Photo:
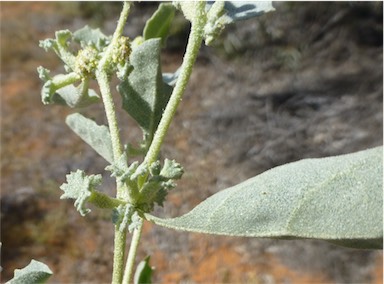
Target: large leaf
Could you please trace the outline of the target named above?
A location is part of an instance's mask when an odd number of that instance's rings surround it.
[[[164,47],[166,39],[167,38],[172,21],[174,17],[175,12],[175,8],[172,4],[166,3],[161,3],[158,8],[158,9],[146,23],[145,27],[143,31],[143,36],[145,40],[153,38],[161,38],[161,42]]]
[[[139,124],[146,135],[147,141],[152,141],[153,135],[156,130],[164,109],[172,92],[172,88],[164,83],[162,79],[162,75],[160,65],[160,39],[151,39],[144,42],[133,50],[130,56],[130,62],[133,68],[127,79],[122,82],[118,87],[123,99],[123,107]]]
[[[235,186],[222,191],[209,198],[183,216],[171,219],[162,219],[150,215],[146,215],[148,219],[159,225],[180,230],[223,235],[257,237],[286,238],[311,238],[324,240],[350,247],[367,248],[382,248],[383,222],[383,180],[382,147],[378,147],[356,153],[332,157],[316,159],[307,159],[274,168]]]
[[[67,125],[81,138],[88,144],[100,155],[111,164],[114,162],[113,155],[111,136],[108,127],[104,126],[97,125],[94,121],[85,117],[78,113],[75,113],[67,116],[66,121]]]
[[[16,284],[45,283],[47,280],[53,273],[46,264],[43,263],[35,260],[31,260],[30,264],[27,265],[27,266],[22,269],[15,269],[14,274],[14,278],[5,283],[7,284]]]

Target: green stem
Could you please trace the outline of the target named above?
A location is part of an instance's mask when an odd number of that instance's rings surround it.
[[[191,32],[189,36],[188,42],[179,77],[163,115],[150,147],[143,162],[150,166],[157,158],[166,133],[175,114],[178,106],[181,100],[192,71],[193,66],[195,62],[203,39],[203,29],[206,22],[206,18],[204,14],[205,2],[200,2],[196,6],[195,18],[192,24]],[[123,284],[129,284],[132,280],[134,263],[135,261],[137,250],[140,240],[142,231],[143,221],[142,221],[139,227],[134,231],[130,248],[123,280]]]
[[[110,89],[108,74],[103,70],[101,69],[96,72],[96,78],[98,82],[100,89],[107,119],[108,123],[109,129],[111,136],[112,147],[114,160],[117,161],[122,154],[122,146],[120,141],[118,124],[116,116],[115,106]],[[117,196],[119,199],[119,192],[117,192]]]
[[[65,75],[62,75],[62,74],[54,76],[52,79],[52,83],[55,87],[56,90],[71,84],[77,82],[75,81],[79,81],[81,78],[77,73],[73,72]]]
[[[128,256],[125,270],[122,284],[128,284],[132,282],[133,272],[134,265],[137,252],[137,250],[141,237],[143,224],[143,220],[142,219],[138,228],[134,230],[129,251],[129,255]]]
[[[123,8],[115,31],[112,40],[105,53],[102,59],[100,60],[96,74],[96,78],[100,87],[100,91],[102,96],[111,136],[114,160],[118,160],[122,154],[122,147],[119,135],[119,131],[116,114],[115,107],[110,89],[110,79],[106,71],[110,65],[114,46],[117,44],[119,38],[122,34],[130,9],[130,5],[128,2],[124,2]],[[119,284],[121,283],[123,275],[126,240],[126,231],[120,232],[115,225],[114,252],[112,283]],[[117,198],[124,198],[124,188],[121,184],[117,183]]]
[[[99,63],[96,74],[96,78],[99,84],[100,88],[107,118],[110,132],[111,136],[114,160],[118,160],[122,154],[122,146],[120,141],[118,124],[116,116],[115,107],[109,85],[110,81],[109,77],[106,71],[107,70],[112,58],[114,46],[118,45],[118,39],[122,34],[124,26],[127,20],[130,9],[130,2],[124,2],[123,8],[115,31],[111,42],[102,58]],[[118,199],[121,194],[118,190],[117,195]]]
[[[195,62],[203,39],[203,29],[206,22],[206,18],[204,14],[205,2],[201,1],[196,6],[195,18],[192,25],[185,54],[184,56],[180,74],[175,87],[172,93],[169,101],[165,109],[160,122],[154,136],[153,140],[143,162],[149,165],[156,161],[160,151],[161,146],[163,142],[168,129],[175,114],[178,106],[181,100],[192,71],[193,66]]]
[[[113,50],[115,46],[117,46],[119,38],[120,38],[123,32],[124,26],[127,20],[130,9],[131,4],[127,1],[125,1],[123,5],[123,7],[116,29],[112,38],[112,40],[107,49],[102,59],[100,60],[98,68],[100,70],[106,70],[100,67],[105,67],[110,64],[113,53]]]
[[[119,231],[117,227],[115,225],[114,247],[113,268],[112,278],[112,282],[110,282],[114,284],[118,284],[122,283],[122,279],[124,267],[125,250],[126,242],[126,230],[122,231],[124,232]]]

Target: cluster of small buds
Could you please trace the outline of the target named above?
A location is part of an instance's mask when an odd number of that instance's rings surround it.
[[[91,46],[88,46],[83,49],[79,51],[77,56],[76,59],[76,64],[75,69],[74,71],[83,77],[87,77],[91,76],[94,77],[94,74],[97,68],[100,58],[99,53],[97,49]]]
[[[112,55],[112,62],[115,64],[124,65],[128,59],[130,55],[131,51],[131,42],[129,38],[127,37],[122,36],[118,39],[118,43],[114,48]]]

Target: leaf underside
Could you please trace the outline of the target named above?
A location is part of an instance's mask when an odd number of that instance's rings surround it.
[[[347,155],[316,159],[306,159],[274,168],[235,186],[222,191],[208,198],[188,213],[180,217],[169,219],[163,219],[147,214],[147,219],[159,225],[180,230],[221,235],[291,239],[311,238],[323,240],[348,247],[382,249],[383,225],[383,180],[382,147],[370,149]]]

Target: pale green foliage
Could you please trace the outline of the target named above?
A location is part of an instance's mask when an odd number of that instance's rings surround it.
[[[172,161],[165,159],[163,168],[158,160],[149,167],[145,164],[139,165],[137,161],[128,166],[127,161],[126,152],[116,162],[105,168],[113,173],[110,175],[114,177],[121,183],[125,183],[129,191],[130,199],[130,203],[134,206],[135,210],[139,210],[141,212],[148,212],[152,211],[155,204],[162,206],[168,191],[172,189],[176,186],[173,180],[180,179],[184,171],[180,164],[176,163],[174,160]]]
[[[60,198],[61,199],[76,199],[74,204],[77,209],[82,216],[84,216],[92,210],[85,208],[85,204],[91,196],[92,192],[97,186],[101,184],[102,179],[101,175],[94,175],[86,176],[84,172],[80,170],[75,171],[77,172],[72,172],[66,176],[67,182],[60,186],[60,187],[64,192]]]
[[[21,269],[15,269],[14,274],[14,278],[5,283],[8,284],[29,284],[33,283],[36,284],[45,283],[48,279],[53,273],[47,265],[41,262],[32,259],[30,263],[25,267]]]
[[[277,167],[237,185],[222,191],[207,199],[186,215],[172,219],[162,219],[147,215],[148,219],[159,225],[180,230],[234,236],[285,238],[312,238],[324,240],[347,246],[363,248],[382,248],[383,220],[382,208],[383,204],[383,184],[382,147],[346,155],[316,159],[307,159]]]
[[[110,43],[111,39],[111,37],[107,36],[102,33],[100,29],[93,29],[86,25],[86,26],[80,29],[73,33],[73,39],[80,44],[82,48],[85,48],[89,46],[93,47],[100,51],[101,51]]]
[[[184,171],[180,164],[178,164],[175,160],[171,160],[165,159],[163,168],[161,170],[159,174],[159,176],[160,176],[166,179],[180,179],[184,172]]]
[[[164,109],[172,92],[172,88],[164,83],[162,79],[162,75],[160,65],[160,39],[149,39],[134,48],[130,57],[130,63],[133,69],[126,80],[121,83],[118,88],[123,98],[123,107],[138,123],[143,130],[147,148],[151,142],[160,120]]]
[[[120,205],[117,207],[113,209],[112,216],[112,222],[118,227],[119,231],[123,232],[124,230],[128,229],[128,231],[132,233],[134,229],[136,229],[140,223],[140,216],[139,216],[136,208],[135,208],[130,204],[126,204],[124,205]]]
[[[72,33],[68,30],[60,30],[62,31],[57,31],[55,34],[55,39],[48,39],[41,41],[40,40],[39,46],[45,49],[46,51],[53,50],[64,63],[66,64],[65,67],[73,71],[75,70],[76,61],[76,57],[69,51],[69,43],[68,43],[72,36]]]
[[[143,37],[145,41],[152,38],[161,38],[162,46],[165,46],[166,39],[168,35],[171,24],[175,14],[175,9],[173,5],[166,3],[161,3],[156,11],[148,21],[147,21],[143,31]]]
[[[53,50],[65,64],[65,69],[69,72],[66,74],[59,74],[51,77],[48,70],[42,67],[38,68],[39,77],[45,82],[41,92],[42,100],[44,104],[58,103],[74,108],[85,107],[89,105],[100,101],[98,94],[93,90],[89,88],[89,80],[95,77],[95,72],[100,59],[106,46],[109,42],[109,38],[102,34],[99,29],[93,30],[87,26],[72,34],[69,30],[57,31],[55,39],[47,39],[40,42],[40,46],[47,50]],[[71,49],[71,41],[80,43],[81,48],[75,56]]]
[[[80,137],[96,151],[100,155],[107,161],[110,163],[113,163],[113,156],[111,138],[108,127],[104,126],[97,125],[97,123],[90,119],[86,118],[82,115],[78,113],[75,113],[67,116],[66,121],[67,125]]]

